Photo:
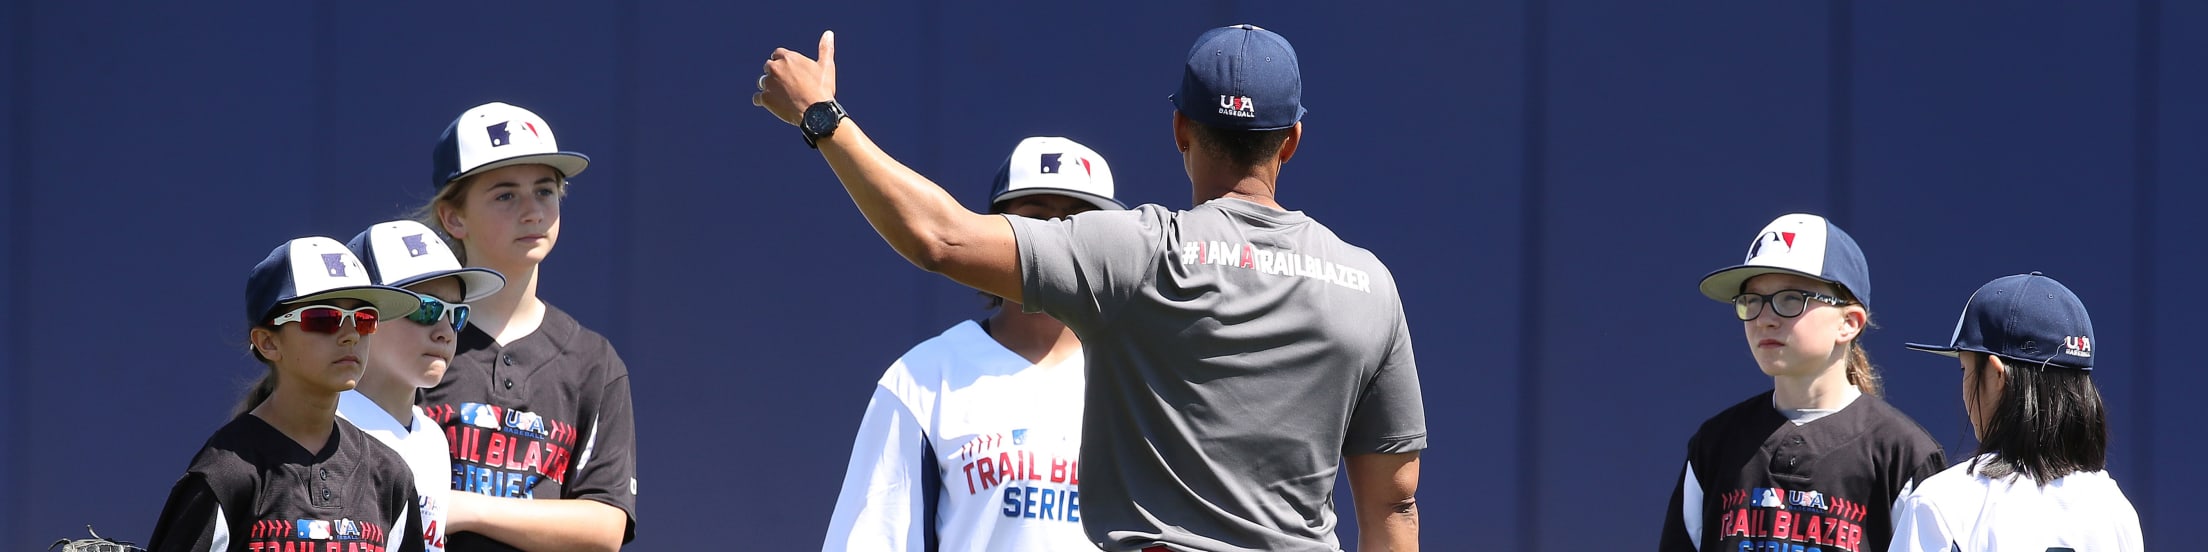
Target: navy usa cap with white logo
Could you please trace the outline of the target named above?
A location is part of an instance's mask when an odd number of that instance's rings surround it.
[[[357,235],[347,244],[347,248],[365,265],[368,274],[374,283],[402,288],[437,278],[454,277],[462,284],[464,295],[460,302],[474,302],[488,297],[503,289],[506,280],[501,273],[485,268],[462,267],[448,245],[425,225],[411,220],[396,220],[375,225]]]
[[[433,153],[433,188],[440,189],[447,184],[475,174],[512,165],[541,164],[554,168],[564,177],[574,177],[587,168],[590,159],[581,153],[560,151],[549,124],[529,110],[500,102],[493,102],[471,108],[454,120],[442,134]]]
[[[1306,114],[1301,102],[1301,75],[1294,49],[1284,37],[1269,30],[1246,24],[1213,29],[1201,35],[1189,51],[1179,92],[1168,97],[1182,114],[1207,127],[1235,130],[1263,131],[1290,128]]]
[[[996,212],[996,205],[1007,200],[1038,194],[1052,194],[1068,196],[1091,204],[1100,210],[1125,210],[1125,204],[1114,198],[1115,187],[1111,171],[1103,157],[1084,145],[1062,137],[1029,137],[1019,143],[995,177],[989,201],[989,211]]]
[[[330,238],[315,236],[290,240],[274,249],[267,258],[256,265],[248,279],[245,296],[247,323],[257,326],[267,323],[278,307],[323,300],[346,298],[362,300],[374,306],[384,318],[402,317],[418,309],[421,303],[414,293],[394,287],[375,285],[359,261],[341,244]]]
[[[2013,362],[2055,366],[2090,371],[2093,365],[2093,351],[2096,345],[2090,318],[2081,300],[2062,283],[2036,272],[2002,277],[1985,284],[1968,299],[1950,341],[1943,345],[1908,343],[1907,348],[1953,357],[1967,351],[1996,355]]]
[[[1745,282],[1756,276],[1775,273],[1794,274],[1841,286],[1860,303],[1868,306],[1871,288],[1867,262],[1861,250],[1850,236],[1821,216],[1797,213],[1782,216],[1769,223],[1752,242],[1742,264],[1715,271],[1705,276],[1698,287],[1705,296],[1726,303],[1740,293]]]

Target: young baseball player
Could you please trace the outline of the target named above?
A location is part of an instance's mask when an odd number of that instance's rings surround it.
[[[783,48],[772,52],[753,102],[800,129],[805,142],[818,148],[870,223],[901,255],[921,267],[1062,321],[1081,339],[1086,360],[1079,496],[1081,524],[1092,542],[1106,550],[1339,550],[1333,504],[1336,474],[1346,473],[1355,501],[1362,550],[1415,550],[1418,536],[1415,496],[1426,429],[1409,331],[1394,281],[1385,264],[1308,215],[1283,208],[1276,198],[1281,171],[1302,142],[1301,76],[1294,50],[1283,36],[1251,25],[1208,30],[1189,49],[1171,123],[1196,206],[1181,211],[1148,204],[1132,210],[1091,212],[1055,221],[976,214],[878,148],[836,102],[833,34],[822,35],[818,62]]]
[[[400,220],[377,224],[355,236],[346,246],[364,265],[371,280],[378,284],[403,288],[420,296],[420,308],[404,318],[381,325],[376,345],[367,356],[367,366],[357,388],[340,395],[337,414],[402,455],[413,472],[420,503],[427,551],[438,552],[445,549],[446,517],[444,505],[450,490],[449,446],[444,430],[414,403],[418,390],[438,384],[455,353],[455,336],[466,324],[470,308],[466,301],[479,300],[504,288],[504,276],[485,268],[462,268],[447,246],[433,231],[414,220]]]
[[[1084,368],[1079,341],[1065,325],[1044,314],[1024,312],[1020,304],[999,302],[998,310],[979,323],[964,321],[908,351],[884,373],[864,414],[823,551],[1096,551],[1081,529],[1078,461]],[[1112,174],[1101,155],[1065,138],[1037,137],[1021,141],[998,174],[989,203],[991,212],[1037,219],[1055,219],[1093,210],[1124,210],[1124,205],[1113,198]]]
[[[1774,388],[1739,403],[1706,420],[1687,442],[1687,461],[1671,499],[1661,537],[1661,550],[1881,550],[1892,538],[1890,507],[1915,484],[1945,466],[1939,444],[1917,423],[1879,398],[1876,373],[1864,352],[1861,336],[1870,326],[1868,264],[1854,240],[1837,226],[1814,214],[1789,214],[1772,221],[1752,241],[1743,264],[1715,271],[1701,280],[1700,291],[1710,299],[1730,302],[1742,324],[1749,351]]]
[[[2062,550],[2124,552],[2144,551],[2138,514],[2106,470],[2108,421],[2098,390],[2091,378],[2097,341],[2086,308],[2072,291],[2055,280],[2035,272],[1999,278],[1979,288],[1967,301],[1953,337],[1944,345],[1908,344],[1910,348],[1960,359],[1964,406],[1980,445],[1972,458],[1930,477],[1896,504],[1894,551]]]
[[[419,307],[417,296],[402,289],[373,285],[365,270],[343,245],[323,236],[289,240],[255,266],[247,282],[245,298],[250,350],[268,369],[273,382],[269,395],[212,435],[170,493],[147,547],[154,551],[246,551],[275,550],[423,551],[423,531],[413,479],[400,455],[335,415],[340,394],[355,388],[370,350],[367,337],[376,331],[383,317],[406,317]]]
[[[634,538],[636,469],[632,400],[626,366],[606,339],[537,296],[540,263],[550,254],[560,234],[561,206],[569,178],[581,173],[589,161],[583,154],[560,151],[550,125],[528,110],[495,101],[466,110],[444,131],[433,153],[435,198],[421,209],[422,222],[456,245],[463,265],[493,269],[506,277],[505,288],[472,302],[468,326],[458,331],[457,351],[440,383],[426,392],[421,402],[427,415],[447,430],[451,463],[448,545],[452,550],[614,550]]]

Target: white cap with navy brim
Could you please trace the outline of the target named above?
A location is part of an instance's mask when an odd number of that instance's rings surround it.
[[[1008,157],[994,180],[989,205],[1021,197],[1044,194],[1062,195],[1082,200],[1102,210],[1125,210],[1126,205],[1114,198],[1115,188],[1111,170],[1102,156],[1084,145],[1063,137],[1031,137],[1022,140]]]
[[[257,264],[249,276],[246,294],[246,312],[249,323],[256,326],[267,323],[278,307],[341,298],[359,299],[375,307],[384,318],[397,318],[410,314],[420,307],[420,299],[413,293],[399,288],[374,284],[361,263],[341,244],[328,237],[313,236],[293,239],[274,249],[267,258]]]
[[[469,109],[451,123],[441,136],[433,155],[433,187],[440,189],[447,184],[480,173],[508,166],[527,164],[542,164],[552,167],[566,177],[575,177],[587,168],[590,159],[581,153],[561,151],[549,124],[529,110],[500,102],[492,102]]]
[[[1714,300],[1727,302],[1740,293],[1746,281],[1757,276],[1776,273],[1797,275],[1835,284],[1845,289],[1858,303],[1869,304],[1870,289],[1867,262],[1854,240],[1837,226],[1818,215],[1796,213],[1782,216],[1769,223],[1751,243],[1742,264],[1712,272],[1703,278],[1699,287],[1702,294]]]
[[[426,226],[414,220],[396,220],[374,225],[357,235],[346,245],[361,260],[373,280],[384,285],[403,288],[417,283],[448,276],[458,278],[464,289],[462,302],[473,302],[489,297],[503,288],[505,280],[502,274],[486,268],[462,267],[446,242]]]

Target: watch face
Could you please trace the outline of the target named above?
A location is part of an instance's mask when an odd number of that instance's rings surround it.
[[[808,107],[804,114],[803,122],[806,130],[819,134],[834,128],[838,122],[834,111],[823,104],[816,104]]]

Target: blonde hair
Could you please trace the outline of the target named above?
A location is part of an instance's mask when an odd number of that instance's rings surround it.
[[[1834,285],[1840,297],[1851,305],[1861,308],[1864,316],[1864,324],[1862,330],[1849,342],[1846,363],[1847,380],[1865,394],[1883,397],[1882,378],[1869,357],[1863,342],[1864,334],[1872,327],[1871,314],[1867,307],[1843,286]]]

